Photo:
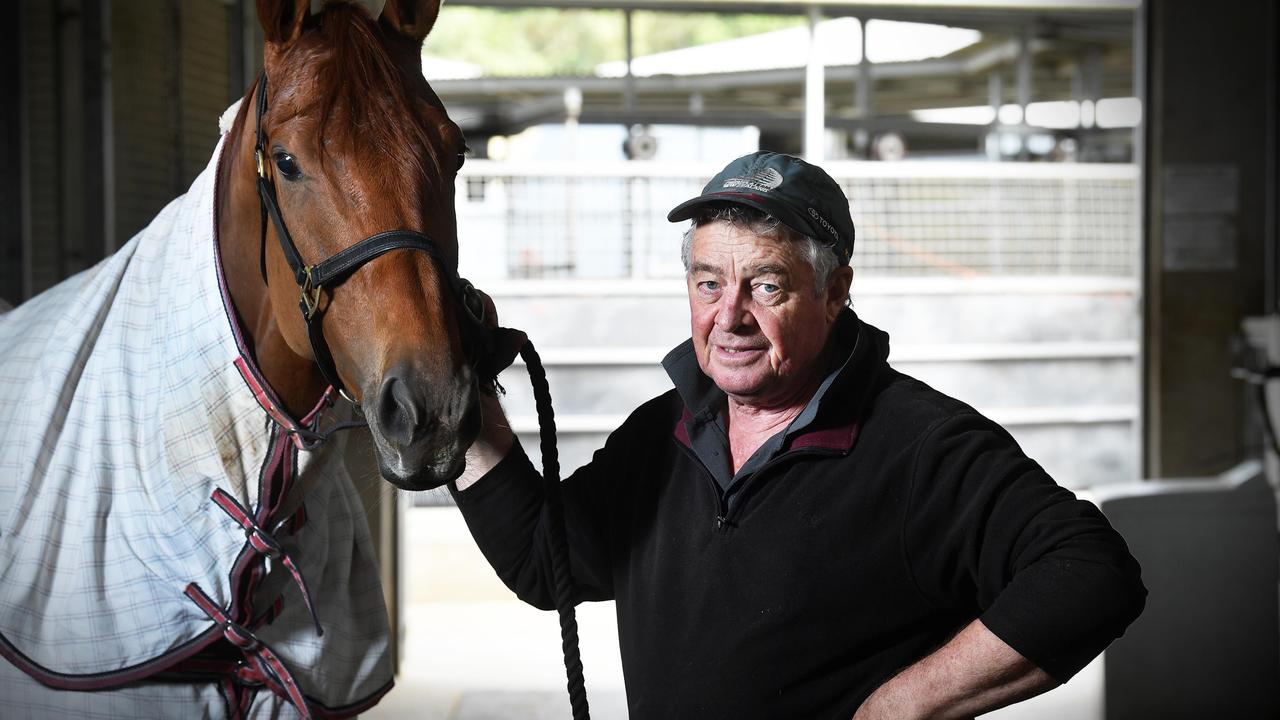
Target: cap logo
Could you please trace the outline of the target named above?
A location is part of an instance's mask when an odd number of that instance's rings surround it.
[[[760,192],[767,192],[775,189],[783,183],[783,176],[775,169],[768,168],[752,174],[727,179],[723,183],[723,188],[747,188]]]
[[[807,210],[809,215],[825,230],[830,233],[835,241],[839,243],[839,233],[832,224],[812,207],[808,207]]]

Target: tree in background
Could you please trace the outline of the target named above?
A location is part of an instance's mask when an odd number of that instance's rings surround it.
[[[445,6],[423,52],[435,57],[468,62],[482,67],[489,76],[590,75],[597,64],[625,58],[625,30],[623,13],[615,10],[567,10],[544,8],[520,10]],[[799,16],[735,15],[703,13],[687,14],[638,11],[633,14],[633,54],[639,56],[762,33],[802,24],[805,20]]]

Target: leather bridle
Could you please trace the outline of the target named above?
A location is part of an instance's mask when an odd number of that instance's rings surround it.
[[[346,390],[338,374],[323,332],[319,307],[321,290],[335,288],[367,263],[391,251],[404,249],[424,252],[432,258],[455,298],[464,309],[460,330],[464,340],[470,340],[472,358],[487,357],[491,340],[484,324],[485,307],[477,291],[469,282],[459,276],[455,268],[448,265],[436,242],[422,233],[405,229],[390,230],[370,236],[313,265],[307,264],[292,239],[279,208],[275,184],[265,166],[271,156],[262,124],[267,102],[267,78],[265,70],[260,76],[256,94],[256,136],[255,157],[261,212],[261,251],[265,254],[266,220],[269,216],[277,232],[281,248],[300,290],[299,306],[306,324],[310,343],[316,363],[327,382],[358,408],[356,401]]]
[[[394,230],[375,234],[310,267],[302,259],[287,230],[279,210],[273,181],[269,178],[264,163],[269,156],[261,123],[266,104],[266,73],[262,74],[257,91],[257,144],[255,152],[262,211],[262,252],[265,252],[266,215],[270,215],[279,235],[281,246],[301,291],[300,305],[316,361],[326,379],[355,405],[355,401],[344,391],[324,339],[317,311],[321,289],[335,287],[366,263],[394,249],[420,250],[433,258],[463,308],[466,319],[459,326],[465,344],[471,339],[473,364],[493,360],[494,334],[484,324],[485,307],[476,289],[446,264],[435,243],[423,234],[408,230]],[[553,410],[545,370],[531,342],[523,342],[519,352],[531,377],[538,414],[543,473],[543,489],[551,522],[552,568],[572,714],[574,720],[589,720],[590,716],[583,674],[574,601],[574,589],[560,494],[559,465]],[[496,380],[497,370],[482,366],[478,370],[483,389],[501,392]],[[343,423],[333,429],[356,426],[362,423]],[[310,433],[318,444],[326,436]]]

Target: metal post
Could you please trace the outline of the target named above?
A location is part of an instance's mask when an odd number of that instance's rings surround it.
[[[22,261],[20,302],[30,298],[34,293],[34,268],[32,214],[31,144],[29,115],[31,103],[29,96],[30,86],[27,64],[31,58],[27,36],[28,11],[23,8],[23,3],[16,3],[15,16],[10,20],[18,30],[16,40],[19,57],[16,67],[18,74],[18,96],[17,118],[19,139],[17,156],[20,181],[20,200],[21,255]]]
[[[1030,27],[1024,27],[1019,38],[1018,49],[1018,56],[1016,70],[1017,94],[1017,101],[1022,110],[1024,123],[1026,107],[1031,102],[1032,92],[1032,58],[1030,44]]]
[[[571,276],[576,274],[577,219],[576,184],[573,177],[566,177],[564,181],[566,186],[566,221],[565,232],[566,252],[565,269]],[[577,149],[579,120],[581,115],[583,100],[581,88],[574,86],[565,90],[563,97],[566,115],[565,122],[568,148],[567,159],[572,162],[578,159]]]
[[[183,61],[183,9],[181,0],[170,0],[168,7],[169,31],[165,50],[167,63],[166,87],[169,93],[169,127],[171,131],[170,141],[173,153],[168,171],[169,192],[174,195],[179,194],[185,189],[184,164],[183,99],[182,65]]]
[[[1276,312],[1280,307],[1280,300],[1277,296],[1278,275],[1280,268],[1277,264],[1276,244],[1280,237],[1277,233],[1277,214],[1274,200],[1277,196],[1277,132],[1277,64],[1280,58],[1275,52],[1277,36],[1277,9],[1273,3],[1267,3],[1268,47],[1272,48],[1272,56],[1268,60],[1264,78],[1264,87],[1268,88],[1267,109],[1265,121],[1266,133],[1265,156],[1265,196],[1272,201],[1264,203],[1265,213],[1264,228],[1264,308],[1269,312]]]
[[[861,35],[861,53],[856,91],[856,100],[861,126],[855,139],[855,145],[862,156],[869,157],[870,153],[870,138],[872,130],[871,126],[874,112],[873,103],[873,93],[871,63],[868,57],[868,44],[867,21],[864,17],[858,21]]]
[[[245,92],[254,82],[262,65],[262,52],[263,42],[261,26],[257,19],[255,4],[250,2],[241,2],[241,31],[243,38],[242,50],[243,54],[243,75],[241,79],[241,91],[237,96],[243,96]]]
[[[245,0],[231,0],[232,4],[227,11],[228,80],[227,85],[227,104],[233,103],[242,97],[246,89],[244,82],[246,74],[245,34],[242,28],[243,21]]]
[[[635,89],[633,70],[633,11],[628,7],[624,12],[626,72],[624,79],[624,107],[628,125],[632,122],[636,104]]]
[[[825,86],[824,67],[817,41],[817,27],[821,19],[821,10],[816,6],[810,6],[808,10],[809,52],[805,75],[804,154],[808,161],[816,163],[823,160],[825,145]]]
[[[84,266],[92,265],[114,249],[110,247],[108,234],[104,232],[108,186],[105,161],[105,147],[110,143],[106,133],[111,123],[105,117],[107,87],[105,83],[108,71],[104,64],[108,49],[109,18],[105,6],[108,0],[83,0],[81,27],[81,111],[83,115],[83,138],[79,169],[84,196],[81,207],[83,212],[81,248]]]
[[[1080,106],[1080,127],[1085,130],[1092,128],[1095,124],[1097,100],[1101,98],[1101,52],[1096,48],[1083,51],[1078,59],[1071,86],[1072,97]]]
[[[624,12],[626,69],[624,85],[624,108],[628,133],[628,142],[633,142],[637,136],[633,130],[636,105],[633,65],[634,50],[633,45],[633,13],[631,8],[625,8]],[[624,242],[628,252],[631,277],[638,277],[640,262],[636,240],[633,196],[634,192],[633,177],[629,172],[624,180],[623,194]],[[628,152],[629,158],[633,154]]]
[[[7,301],[15,305],[25,300],[24,269],[29,263],[23,236],[25,193],[23,185],[23,144],[22,140],[23,116],[25,105],[21,100],[24,85],[22,78],[24,57],[21,51],[23,31],[23,15],[22,2],[12,7],[9,30],[4,32],[6,42],[0,49],[0,95],[9,100],[0,107],[0,166],[11,170],[0,176],[0,194],[5,200],[0,207],[0,302]]]
[[[84,237],[84,200],[83,165],[85,130],[83,63],[84,34],[82,30],[82,9],[80,0],[59,0],[56,12],[56,32],[58,95],[57,107],[59,150],[58,160],[59,230],[53,278],[55,282],[65,278],[89,265],[80,245]]]
[[[1030,26],[1024,26],[1019,39],[1019,51],[1016,71],[1017,93],[1017,100],[1021,113],[1021,125],[1026,126],[1026,113],[1032,97],[1032,57],[1030,45]],[[1019,159],[1027,159],[1026,138],[1023,134],[1020,139]]]
[[[111,42],[111,0],[101,0],[101,62],[100,66],[101,84],[99,90],[101,98],[101,148],[102,206],[101,217],[103,257],[114,253],[119,247],[116,235],[116,220],[113,87],[113,50]]]
[[[986,139],[985,151],[989,161],[1000,161],[1002,156],[999,113],[1003,102],[1003,81],[998,71],[992,71],[988,78],[988,86],[989,102],[993,112],[992,121]]]
[[[1151,309],[1158,293],[1159,277],[1153,269],[1162,250],[1154,241],[1148,204],[1148,191],[1151,181],[1147,157],[1147,129],[1151,111],[1148,93],[1149,53],[1147,39],[1150,5],[1145,1],[1133,12],[1132,29],[1132,60],[1134,93],[1140,100],[1142,109],[1141,118],[1132,132],[1133,162],[1141,171],[1141,179],[1137,186],[1137,217],[1135,223],[1138,234],[1134,252],[1137,271],[1137,301],[1141,318],[1141,337],[1136,364],[1140,409],[1135,424],[1133,448],[1139,478],[1159,477],[1160,472],[1160,440],[1158,419],[1160,410],[1160,394],[1157,389],[1158,375],[1159,344],[1154,342],[1155,334],[1150,328],[1154,315]]]

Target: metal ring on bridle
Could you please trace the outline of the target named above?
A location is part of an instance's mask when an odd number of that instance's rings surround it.
[[[486,309],[484,303],[475,287],[468,281],[464,279],[460,279],[459,284],[462,301],[462,305],[474,321],[483,325],[486,315]]]

